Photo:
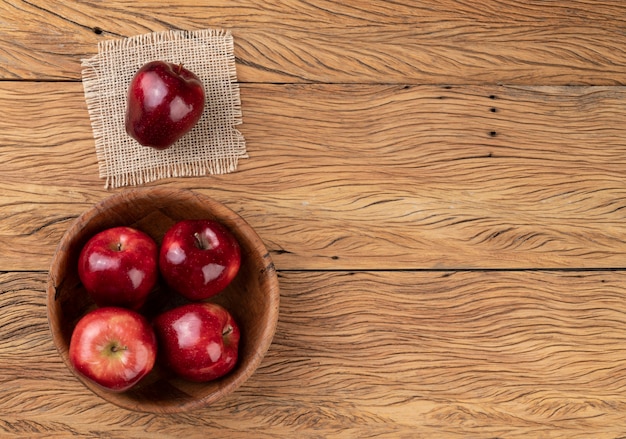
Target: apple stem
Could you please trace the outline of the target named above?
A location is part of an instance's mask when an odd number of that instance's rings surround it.
[[[208,248],[207,243],[205,239],[203,239],[203,236],[196,232],[193,236],[194,236],[196,243],[197,248],[201,249],[203,250]]]
[[[222,334],[223,337],[227,336],[233,332],[233,327],[230,325],[228,325],[224,330]]]
[[[180,74],[183,68],[183,64],[182,62],[178,64],[176,73],[179,74]]]
[[[123,351],[129,349],[125,346],[123,347],[119,347],[115,345],[112,345],[110,349],[112,353],[115,353],[119,351]]]

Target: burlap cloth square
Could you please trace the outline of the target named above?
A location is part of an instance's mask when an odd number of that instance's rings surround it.
[[[137,185],[164,178],[197,176],[228,173],[236,170],[238,159],[247,157],[244,136],[234,127],[242,122],[241,104],[236,75],[232,34],[228,31],[207,29],[196,31],[185,31],[173,30],[99,42],[97,56],[82,60],[82,75],[85,96],[94,136],[100,177],[106,179],[105,188],[112,188],[129,185]],[[140,145],[126,133],[124,124],[128,86],[135,73],[143,64],[156,59],[183,65],[202,80],[207,94],[204,113],[195,127],[169,149],[158,150]]]

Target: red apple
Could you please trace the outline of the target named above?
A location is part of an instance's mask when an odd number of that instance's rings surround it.
[[[87,291],[98,306],[120,306],[137,310],[144,304],[150,292],[158,280],[158,247],[155,241],[146,233],[130,227],[115,227],[104,230],[92,237],[81,250],[78,263],[78,273],[81,281]]]
[[[190,300],[202,300],[218,294],[235,278],[241,263],[241,251],[238,241],[226,227],[217,221],[205,219],[203,220],[184,220],[175,224],[165,233],[161,246],[159,257],[159,269],[168,286]]]
[[[179,376],[192,381],[199,382],[209,381],[223,376],[233,369],[237,361],[240,336],[240,331],[234,319],[227,309],[217,304],[204,302],[183,305],[165,312],[156,317],[153,323],[157,337],[160,351],[167,367]]]
[[[142,145],[162,149],[168,148],[194,127],[201,117],[205,103],[205,93],[201,80],[193,73],[182,66],[162,61],[153,61],[146,64],[139,69],[131,81],[128,90],[125,124],[127,133]]]
[[[157,347],[157,341],[152,327],[144,317],[136,312],[125,308],[113,307],[103,307],[90,312],[81,318],[72,333],[69,350],[69,360],[76,371],[104,388],[117,392],[122,392],[132,387],[151,371],[156,361]]]

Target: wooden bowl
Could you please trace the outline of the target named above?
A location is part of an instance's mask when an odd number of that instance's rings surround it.
[[[54,342],[64,362],[87,387],[107,401],[130,410],[153,413],[174,413],[204,407],[233,392],[253,374],[270,345],[276,328],[279,304],[279,287],[274,265],[263,243],[252,228],[236,213],[211,198],[191,191],[161,188],[127,190],[111,196],[79,216],[65,234],[58,246],[50,267],[47,289],[47,308],[49,324]],[[123,225],[135,227],[151,235],[159,245],[166,230],[178,220],[202,218],[216,219],[229,228],[239,241],[242,251],[242,261],[240,271],[229,287],[211,300],[219,303],[229,309],[240,325],[241,335],[238,364],[229,374],[217,380],[205,383],[192,383],[179,378],[158,366],[137,385],[124,393],[115,393],[104,389],[73,371],[69,358],[68,351],[72,332],[78,320],[95,306],[81,284],[77,271],[77,263],[80,250],[90,237],[107,228]],[[187,301],[168,291],[165,286],[157,286],[143,312],[150,318],[165,309]]]

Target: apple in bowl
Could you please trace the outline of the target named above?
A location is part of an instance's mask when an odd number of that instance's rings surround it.
[[[180,220],[165,233],[161,244],[159,256],[159,269],[167,284],[174,290],[188,299],[196,301],[209,298],[219,293],[227,287],[237,275],[241,262],[241,253],[240,246],[237,240],[229,230],[217,221],[208,219]]]
[[[224,376],[234,368],[237,362],[240,331],[237,323],[228,310],[218,304],[203,302],[183,305],[167,311],[159,315],[153,322],[155,331],[159,344],[160,355],[165,365],[179,376],[192,381],[205,382]]]
[[[151,371],[155,363],[157,351],[157,340],[153,329],[149,322],[139,313],[125,308],[115,307],[103,307],[91,311],[81,318],[73,331],[69,349],[69,357],[72,365],[77,372],[106,389],[115,392],[123,392],[134,386]]]
[[[158,277],[158,248],[156,242],[147,234],[134,228],[121,226],[109,228],[98,233],[89,240],[82,249],[78,261],[78,274],[85,288],[98,306],[120,306],[137,310],[143,306],[152,290],[156,285]]]

